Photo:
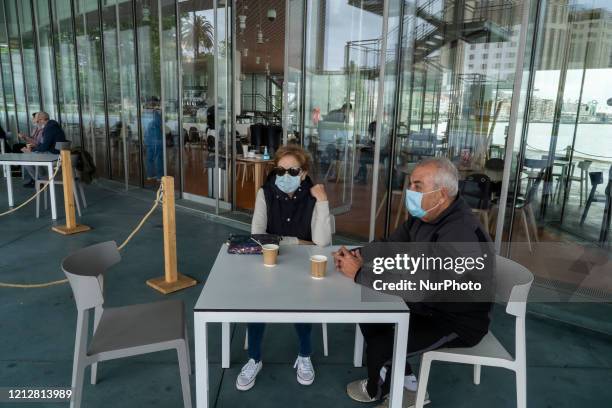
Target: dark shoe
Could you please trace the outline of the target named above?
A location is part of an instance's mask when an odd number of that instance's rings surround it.
[[[23,187],[30,188],[34,188],[35,186],[35,185],[34,181],[29,181],[31,182],[28,182],[24,184],[23,183]]]

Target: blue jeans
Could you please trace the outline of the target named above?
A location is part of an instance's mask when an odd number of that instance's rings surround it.
[[[146,145],[146,173],[148,178],[155,178],[160,179],[164,172],[163,163],[163,145]]]
[[[265,327],[265,323],[248,323],[248,356],[258,362],[261,360],[261,348]],[[312,324],[306,323],[297,323],[294,325],[299,339],[299,356],[304,357],[310,357],[312,353],[311,336]]]

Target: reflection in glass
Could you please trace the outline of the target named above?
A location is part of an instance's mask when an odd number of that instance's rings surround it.
[[[104,37],[104,56],[106,72],[107,104],[108,114],[111,172],[111,177],[125,182],[127,188],[127,184],[140,185],[140,143],[138,135],[135,59],[135,53],[132,6],[129,2],[123,2],[116,0],[113,4],[109,4],[102,10]]]
[[[107,150],[106,139],[106,127],[104,115],[104,93],[102,81],[102,71],[101,38],[97,0],[78,0],[78,12],[75,18],[76,37],[78,54],[81,104],[85,147],[92,156],[96,167],[98,176],[108,176]]]
[[[54,62],[52,29],[51,25],[50,16],[49,3],[45,1],[34,1],[35,8],[34,12],[37,24],[36,31],[36,39],[38,47],[39,70],[40,78],[40,86],[42,97],[42,110],[46,111],[53,118],[59,118],[55,97],[55,87],[56,89]]]
[[[231,65],[232,40],[230,19],[231,15],[231,6],[227,2],[215,0],[216,4],[215,29],[215,68],[217,75],[214,108],[215,131],[212,135],[214,139],[213,161],[214,165],[213,181],[212,185],[213,195],[216,199],[230,201],[230,190],[228,180],[230,170],[233,136],[230,132],[232,128],[232,109],[231,105],[232,101],[230,96],[232,76]]]
[[[7,28],[8,33],[9,57],[12,67],[16,115],[16,130],[23,133],[29,134],[31,122],[28,117],[26,103],[25,88],[20,48],[21,44],[20,37],[17,14],[17,3],[12,1],[4,2],[6,14]]]
[[[79,102],[77,88],[74,42],[74,32],[72,24],[71,0],[58,0],[50,3],[53,5],[54,28],[55,32],[57,79],[61,120],[61,124],[68,140],[72,141],[73,147],[81,145],[81,136],[79,114]]]
[[[183,191],[194,196],[213,196],[212,184],[214,163],[214,155],[209,153],[209,145],[207,136],[210,130],[214,132],[214,73],[214,18],[213,1],[192,1],[179,2],[180,40],[181,48],[180,62],[182,66],[182,77],[180,82],[182,86],[182,99],[179,106],[182,110],[183,156]],[[214,138],[211,144],[214,150]]]
[[[2,74],[2,82],[4,94],[4,98],[6,105],[6,118],[1,119],[7,121],[3,127],[6,132],[11,132],[13,136],[17,134],[17,120],[15,108],[15,99],[11,66],[7,32],[8,26],[6,22],[5,7],[0,7],[0,23],[3,25],[0,28],[0,55]],[[14,137],[12,142],[16,141]]]
[[[401,85],[394,151],[395,163],[392,169],[390,216],[387,231],[393,231],[408,215],[403,203],[405,191],[409,186],[410,174],[419,160],[438,156],[447,157],[458,167],[464,195],[487,229],[492,224],[490,215],[500,194],[505,146],[514,82],[516,57],[521,24],[522,2],[501,1],[494,3],[466,1],[464,11],[456,13],[455,2],[450,0],[433,2],[421,0],[412,8],[407,1],[404,11],[401,78]]]
[[[164,164],[163,127],[161,111],[160,55],[159,26],[159,12],[157,0],[140,0],[136,2],[136,17],[138,68],[138,78],[140,87],[141,125],[143,148],[143,166],[145,174],[145,187],[155,187],[160,181],[164,173]]]
[[[512,241],[558,240],[569,234],[599,245],[605,245],[609,237],[609,217],[604,210],[610,199],[606,194],[612,168],[612,147],[609,136],[612,130],[610,123],[612,87],[607,79],[612,71],[612,40],[605,29],[612,23],[612,10],[595,1],[587,0],[572,4],[554,5],[549,3],[543,9],[544,15],[540,43],[535,51],[537,63],[533,87],[529,96],[530,110],[529,120],[526,126],[526,143],[520,163],[521,171],[517,192],[532,196],[530,229],[520,224],[521,214],[515,214],[512,232]],[[565,271],[561,279],[567,282],[571,277]]]
[[[30,2],[17,2],[19,18],[19,28],[21,36],[23,68],[23,73],[25,80],[25,84],[27,111],[31,114],[40,111],[40,98],[38,88],[38,81],[37,70],[38,64],[35,47],[35,40],[32,17],[32,11]]]
[[[177,47],[177,30],[176,5],[173,0],[164,0],[160,3],[162,8],[161,17],[161,46],[160,50],[161,72],[161,80],[164,121],[164,140],[166,163],[166,175],[175,177],[175,190],[181,191],[180,158],[179,107],[179,97]]]
[[[286,50],[288,51],[287,60],[287,71],[285,74],[286,88],[287,92],[286,99],[286,122],[284,126],[286,128],[288,139],[301,140],[300,129],[301,116],[300,107],[302,87],[303,40],[303,30],[304,0],[290,0],[288,3],[287,16],[287,22],[289,29],[284,31],[288,34]]]
[[[307,7],[305,65],[304,147],[308,149],[314,159],[313,176],[317,182],[325,184],[332,212],[336,213],[336,228],[340,233],[367,239],[369,231],[370,199],[372,192],[372,169],[375,135],[374,119],[376,110],[380,47],[381,43],[383,2],[353,1],[346,3],[321,0],[309,2]]]

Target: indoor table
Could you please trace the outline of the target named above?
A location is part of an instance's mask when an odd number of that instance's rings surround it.
[[[248,166],[253,166],[254,180],[255,198],[259,189],[263,184],[264,179],[265,175],[265,169],[268,164],[273,163],[274,159],[264,159],[259,155],[255,157],[245,157],[241,154],[236,155],[236,161],[239,162],[244,163]]]
[[[11,172],[10,170],[10,166],[38,166],[47,168],[48,177],[51,182],[54,171],[54,164],[58,161],[59,155],[55,154],[37,153],[25,153],[21,154],[17,153],[7,153],[5,154],[0,154],[0,164],[4,169],[4,174],[6,179],[7,187],[8,203],[9,207],[13,207],[14,203]],[[52,219],[57,220],[56,200],[55,191],[55,183],[50,182],[49,188],[50,192],[51,210]]]

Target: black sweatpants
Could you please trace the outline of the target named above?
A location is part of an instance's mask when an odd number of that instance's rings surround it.
[[[370,397],[380,399],[389,393],[390,387],[391,371],[390,371],[393,354],[394,336],[394,324],[385,324],[367,323],[369,324],[359,324],[364,337],[366,348],[366,360],[368,372],[368,379],[367,390]],[[448,347],[463,347],[467,345],[446,325],[437,324],[430,316],[411,314],[410,318],[408,338],[407,357],[411,357],[443,346]],[[384,382],[380,378],[380,371],[383,366],[388,367]],[[405,375],[412,375],[412,369],[406,360]]]

